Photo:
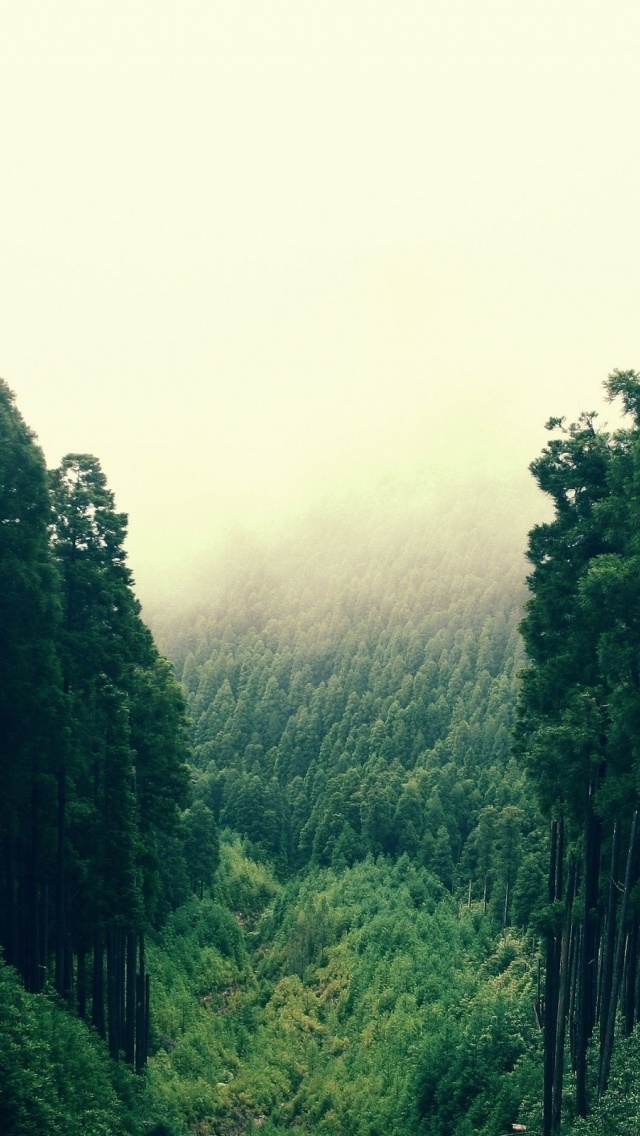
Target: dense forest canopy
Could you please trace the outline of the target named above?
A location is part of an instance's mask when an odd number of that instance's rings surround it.
[[[0,753],[2,760],[0,918],[0,1127],[7,1132],[103,1136],[236,1136],[253,1131],[360,1136],[495,1136],[518,1123],[535,1132],[599,1136],[639,1117],[636,1024],[640,1007],[640,841],[638,837],[638,470],[640,466],[640,377],[615,371],[606,392],[621,401],[631,425],[613,432],[599,429],[594,413],[569,426],[552,418],[550,442],[530,468],[547,498],[516,496],[505,483],[405,484],[316,513],[270,540],[245,540],[197,593],[151,617],[163,658],[141,616],[124,550],[126,528],[97,457],[73,452],[50,472],[5,383],[0,384]],[[527,601],[525,535],[533,515],[540,519],[530,532]]]
[[[257,549],[209,607],[158,622],[159,637],[175,661],[188,698],[198,794],[212,808],[220,823],[244,834],[287,872],[308,864],[348,866],[369,855],[411,856],[430,868],[450,890],[458,876],[477,895],[514,886],[517,867],[531,829],[531,811],[521,807],[521,772],[511,765],[509,749],[521,653],[518,626],[524,596],[522,552],[504,523],[504,508],[510,509],[517,528],[516,509],[489,486],[475,503],[426,498],[416,489],[403,502],[394,497],[313,520],[273,550]],[[501,869],[489,872],[488,861],[501,844]]]

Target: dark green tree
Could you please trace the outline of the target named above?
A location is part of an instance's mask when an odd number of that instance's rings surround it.
[[[54,835],[51,800],[63,739],[60,698],[60,679],[56,645],[60,607],[58,578],[50,552],[48,538],[51,510],[44,459],[32,433],[17,410],[12,392],[0,379],[0,760],[3,776],[0,810],[0,844],[4,868],[0,882],[0,940],[8,960],[19,969],[29,990],[40,991],[45,979],[48,949],[46,898],[52,881],[50,855]]]
[[[587,1068],[589,1044],[597,1019],[601,1028],[599,1092],[605,1091],[616,1001],[636,974],[638,937],[627,900],[638,873],[632,816],[638,805],[640,751],[638,747],[640,590],[638,583],[640,529],[637,496],[640,474],[640,377],[635,371],[616,372],[604,384],[608,399],[621,398],[624,412],[634,416],[634,425],[612,433],[597,429],[595,413],[584,414],[568,428],[562,419],[551,419],[547,427],[557,433],[531,467],[538,484],[554,501],[554,518],[531,530],[528,555],[534,569],[529,579],[531,595],[521,628],[529,661],[522,678],[516,739],[545,811],[553,820],[548,897],[556,916],[547,925],[545,1048],[545,1133],[557,1130],[561,1122],[562,1059],[567,997],[576,1010],[572,1057],[576,1074],[576,1109],[584,1117],[589,1106]],[[615,881],[622,894],[621,904],[606,903],[607,889],[602,886],[603,865],[611,859],[613,876],[620,858],[609,852],[616,832],[629,844],[626,878]],[[580,902],[571,915],[576,855],[579,859]],[[614,977],[613,943],[627,971]],[[627,998],[626,1015],[633,1019],[636,1000]]]
[[[72,453],[51,476],[53,501],[52,544],[62,583],[63,612],[59,639],[68,740],[57,771],[56,987],[66,999],[74,995],[82,1014],[87,998],[85,974],[87,957],[92,959],[91,1004],[92,1021],[101,1033],[108,1033],[110,1051],[116,1059],[121,1051],[139,1068],[145,1060],[148,1026],[148,984],[144,971],[144,930],[158,902],[162,840],[176,833],[180,808],[187,804],[186,737],[183,700],[167,664],[160,660],[149,632],[141,620],[124,549],[127,516],[118,512],[97,458]]]
[[[196,800],[183,816],[185,835],[184,845],[187,870],[192,887],[202,900],[205,888],[210,887],[219,864],[220,852],[218,829],[212,812],[202,801]]]

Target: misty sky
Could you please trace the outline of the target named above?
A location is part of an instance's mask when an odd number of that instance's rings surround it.
[[[246,0],[90,2],[7,0],[0,7],[0,367],[53,466],[68,450],[96,453],[130,522],[130,557],[142,600],[235,522],[280,516],[332,488],[421,461],[449,472],[512,469],[515,483],[545,440],[546,417],[601,406],[601,382],[613,368],[640,367],[640,97],[639,93],[640,5],[636,0],[437,0]]]

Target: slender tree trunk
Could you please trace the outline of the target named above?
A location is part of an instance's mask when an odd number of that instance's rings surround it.
[[[42,988],[42,975],[40,953],[41,940],[39,923],[40,911],[38,899],[40,852],[40,802],[38,769],[36,760],[32,768],[31,815],[30,845],[26,873],[24,956],[25,989],[33,993],[38,993]]]
[[[107,932],[107,1003],[108,1037],[109,1052],[114,1061],[118,1061],[121,1047],[118,978],[118,969],[119,961],[118,957],[117,932],[111,927]]]
[[[6,929],[4,940],[6,961],[11,965],[17,966],[18,960],[18,923],[15,842],[12,836],[7,836],[5,842],[5,925]]]
[[[625,986],[624,1009],[624,1032],[626,1036],[630,1035],[634,1028],[635,1022],[635,999],[637,979],[637,968],[639,933],[638,919],[635,915],[628,937],[627,948],[625,955]]]
[[[561,816],[558,822],[557,849],[555,864],[554,898],[558,900],[562,899],[563,887],[564,855],[564,818]]]
[[[146,1064],[148,1058],[150,1033],[150,1005],[151,1001],[150,994],[150,975],[146,972],[145,979],[144,1023],[143,1048],[143,1069]]]
[[[124,940],[123,932],[115,928],[111,933],[112,957],[112,973],[113,1023],[113,1035],[112,1042],[115,1059],[119,1060],[121,1052],[124,1048],[125,1002],[125,973]]]
[[[86,951],[85,947],[81,946],[78,952],[77,961],[77,1014],[83,1021],[86,1017],[87,1001]]]
[[[543,1047],[544,1051],[543,1118],[543,1136],[551,1136],[553,1121],[553,1088],[555,1057],[555,1034],[557,1003],[557,941],[555,929],[551,928],[547,934],[545,975],[544,1030]],[[558,821],[554,820],[551,827],[551,839],[548,884],[548,899],[550,906],[555,902],[557,881],[558,831]]]
[[[571,1063],[571,1070],[575,1075],[576,1067],[577,1010],[577,994],[579,963],[581,952],[581,926],[574,926],[574,930],[572,935],[570,953],[571,957],[570,970],[570,990],[568,1014]],[[576,895],[578,891],[578,882],[576,882]]]
[[[63,998],[67,996],[66,953],[66,803],[66,774],[64,764],[59,771],[57,781],[58,796],[57,847],[56,904],[56,939],[55,962],[55,985],[57,993]]]
[[[106,1037],[105,1007],[104,996],[104,946],[101,932],[98,927],[94,934],[92,992],[92,1023],[102,1038]]]
[[[74,991],[74,956],[69,937],[68,929],[67,932],[63,957],[64,963],[64,980],[65,998],[70,1007],[73,1003]]]
[[[625,929],[635,847],[638,814],[636,809],[633,818],[630,834],[624,885],[613,968],[611,993],[607,1023],[601,1062],[598,1089],[599,1098],[607,1089],[614,1036],[615,1018],[621,977],[624,945],[626,936]]]
[[[127,936],[126,955],[126,1008],[125,1031],[125,1059],[132,1067],[135,1062],[136,1008],[136,943],[137,937],[135,932],[130,932]]]
[[[572,924],[572,913],[576,876],[576,864],[571,857],[569,866],[560,954],[558,1002],[556,1024],[553,1086],[552,1132],[558,1132],[561,1124],[562,1096],[564,1065],[565,1035],[566,1018],[569,1000],[570,948]]]
[[[618,890],[617,881],[619,850],[619,826],[617,820],[614,824],[612,839],[611,862],[605,936],[602,958],[599,1003],[600,1037],[600,1066],[602,1062],[602,1057],[605,1040],[611,993],[611,988],[616,929],[616,915]]]
[[[125,933],[118,929],[116,936],[117,951],[116,956],[116,978],[118,1025],[119,1051],[124,1050],[125,1046],[126,1000],[126,966],[125,943]]]
[[[40,900],[41,908],[40,929],[41,927],[41,949],[40,953],[41,957],[42,984],[41,989],[45,987],[48,971],[49,961],[49,886],[45,883],[41,890]]]
[[[145,973],[145,959],[144,934],[141,930],[139,938],[139,971],[136,984],[136,1041],[135,1064],[136,1072],[141,1073],[145,1066],[148,1054],[149,1020],[149,1002],[150,990],[148,977]]]
[[[534,1003],[534,1011],[539,1030],[543,1030],[543,1008],[541,974],[541,960],[539,955],[538,957],[537,968],[537,976],[536,997]]]
[[[597,910],[601,837],[600,824],[594,813],[593,806],[595,783],[590,782],[585,812],[584,839],[584,864],[582,940],[578,980],[577,1028],[576,1045],[576,1109],[579,1116],[585,1117],[587,1113],[587,1059],[588,1045],[595,1019],[596,987],[597,970],[596,966],[597,950]]]

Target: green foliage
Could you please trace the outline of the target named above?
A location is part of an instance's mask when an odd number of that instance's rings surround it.
[[[596,414],[586,414],[568,428],[555,419],[550,426],[562,428],[531,467],[540,487],[551,496],[555,506],[554,520],[531,530],[528,556],[535,570],[529,580],[531,593],[522,627],[529,663],[524,675],[518,713],[518,739],[542,802],[548,812],[561,805],[572,822],[580,826],[586,785],[597,779],[599,812],[608,819],[629,809],[630,795],[638,795],[633,768],[640,751],[636,742],[638,709],[636,667],[640,597],[638,586],[639,523],[635,494],[640,474],[640,439],[637,428],[610,434],[595,427]],[[610,398],[621,396],[626,412],[636,412],[640,379],[634,372],[615,372],[605,384]]]
[[[493,1133],[508,1121],[536,1116],[540,1072],[529,947],[505,925],[524,925],[544,896],[543,843],[524,774],[508,755],[520,657],[517,632],[522,570],[518,552],[501,544],[494,516],[466,526],[464,540],[455,532],[459,518],[416,506],[409,523],[401,516],[349,517],[318,524],[272,555],[255,549],[251,569],[234,564],[234,576],[202,610],[161,631],[187,690],[196,762],[195,796],[226,827],[242,835],[224,838],[213,895],[234,913],[248,952],[231,960],[213,926],[198,940],[194,906],[171,917],[162,946],[158,1020],[150,1077],[177,1129],[232,1133],[256,1124],[271,1134],[288,1129],[318,1133],[390,1134]],[[434,1117],[429,1082],[434,1068],[443,1086]]]
[[[518,703],[516,745],[553,827],[547,906],[538,920],[546,936],[544,1136],[559,1129],[563,1101],[561,1056],[567,1024],[565,991],[573,1008],[575,1031],[571,1039],[576,1114],[586,1118],[596,1091],[603,1096],[608,1080],[616,1011],[621,1009],[627,1033],[633,1028],[638,1007],[635,991],[639,937],[633,890],[639,873],[633,843],[639,799],[640,739],[638,654],[640,646],[640,516],[637,503],[640,480],[640,374],[615,371],[605,385],[609,399],[620,398],[625,413],[633,416],[634,426],[611,433],[597,428],[595,412],[583,414],[571,426],[554,417],[547,425],[555,434],[531,468],[538,484],[554,502],[553,520],[534,527],[529,536],[530,593],[522,628],[528,659]],[[571,921],[574,940],[580,930],[582,963],[570,969],[567,946]],[[623,885],[617,844],[631,841]],[[560,906],[567,894],[565,949],[560,950]],[[575,859],[581,863],[577,900],[571,911]],[[529,885],[520,877],[517,892],[519,906]],[[524,905],[535,919],[529,899]],[[534,879],[529,860],[526,875]]]
[[[459,506],[440,508],[409,494],[406,502],[385,513],[381,501],[374,512],[318,518],[272,550],[254,549],[250,565],[236,565],[233,579],[180,623],[165,617],[160,634],[182,673],[187,692],[202,798],[221,823],[247,836],[253,847],[277,862],[281,877],[306,865],[348,867],[370,855],[411,856],[431,868],[449,890],[472,882],[474,897],[493,891],[500,920],[515,885],[521,845],[537,823],[520,770],[509,764],[509,744],[521,657],[517,629],[522,599],[522,565],[518,545],[506,546],[498,506],[463,522]],[[483,854],[503,858],[490,879],[473,849],[481,812],[495,806],[501,814],[493,846]],[[512,836],[513,858],[499,850],[504,842],[502,809],[520,809]]]
[[[241,916],[245,920],[253,921],[282,890],[267,866],[248,857],[242,839],[236,835],[227,833],[221,848],[220,866],[216,878],[216,892],[227,907]]]
[[[505,938],[484,964],[485,981],[461,1003],[454,1017],[443,1022],[441,1036],[431,1036],[422,1058],[422,1070],[419,1080],[419,1108],[422,1130],[432,1136],[448,1133],[504,1131],[540,1093],[540,1070],[534,1058],[538,1049],[535,1024],[531,1008],[532,1000],[530,969],[516,940]]]
[[[632,1036],[619,1038],[614,1054],[611,1074],[607,1091],[596,1105],[588,1118],[575,1120],[567,1127],[567,1136],[611,1136],[618,1133],[622,1136],[640,1136],[640,1032],[637,1027]]]
[[[13,970],[0,961],[0,1130],[12,1136],[121,1136],[138,1132],[150,1105],[145,1101],[142,1084],[113,1066],[104,1047],[87,1027],[59,1005],[52,995],[30,995],[24,992]]]
[[[4,868],[0,878],[0,944],[31,992],[42,992],[49,974],[60,997],[83,1018],[90,1016],[101,1036],[108,1031],[110,1052],[142,1070],[146,1057],[147,1014],[143,932],[181,897],[180,871],[162,871],[165,842],[176,852],[180,814],[189,801],[188,750],[184,700],[169,663],[159,657],[150,633],[142,621],[124,549],[127,517],[118,511],[97,457],[70,453],[48,477],[41,452],[16,409],[8,386],[0,381],[0,621],[3,637],[0,665],[0,750],[3,762],[3,794],[0,809],[0,843]],[[209,852],[209,877],[215,869],[214,828],[208,845],[201,830],[198,850]]]
[[[246,880],[233,903],[244,893],[247,905],[230,918],[245,946],[234,954],[225,940],[224,912],[210,901],[192,903],[174,914],[151,951],[155,977],[155,1053],[147,1073],[156,1104],[175,1131],[230,1132],[256,1124],[267,1132],[370,1133],[387,1131],[394,1136],[440,1133],[452,1117],[460,1130],[493,1134],[505,1120],[533,1115],[539,1075],[536,1028],[532,1007],[530,958],[523,942],[510,931],[496,940],[492,922],[479,905],[459,908],[432,874],[403,856],[397,862],[364,860],[345,870],[315,869],[281,887],[261,864],[248,860],[238,840],[223,843],[218,886],[222,892],[232,878]],[[442,1124],[434,1120],[426,1103],[434,1067],[443,1083]],[[256,923],[258,891],[266,905]]]
[[[164,635],[178,668],[185,696],[142,622],[124,551],[126,528],[96,457],[71,453],[47,481],[42,456],[0,383],[0,596],[7,647],[0,664],[0,738],[7,761],[0,829],[6,868],[1,881],[1,936],[32,990],[41,990],[49,972],[60,996],[25,993],[7,967],[0,969],[0,1128],[10,1133],[235,1136],[247,1131],[404,1136],[492,1136],[513,1119],[536,1122],[540,1069],[532,980],[536,960],[523,933],[544,894],[544,842],[525,776],[508,752],[522,657],[518,635],[522,566],[517,537],[505,537],[504,500],[485,500],[474,516],[453,502],[378,500],[373,510],[316,518],[271,550],[256,550],[207,604]],[[601,493],[602,449],[586,419],[570,440],[598,490],[585,495],[577,481],[563,498],[564,451],[558,447],[544,477],[568,519],[561,536],[578,539],[566,579],[545,591],[549,613],[559,609],[563,586],[575,581],[598,646],[584,653],[586,637],[575,632],[558,673],[546,675],[544,695],[562,710],[537,741],[548,764],[562,751],[577,774],[594,763],[590,747],[602,726],[602,687],[608,688],[611,760],[625,770],[624,733],[638,707],[622,677],[631,668],[625,611],[637,584],[611,537],[621,518],[600,508],[598,556],[582,545]],[[143,1078],[109,1059],[97,1033],[108,1033],[110,1052],[141,1069],[146,1057],[146,975],[151,979],[150,1059]],[[564,702],[553,684],[578,673],[582,683]],[[549,530],[538,537],[541,564],[557,535]],[[626,493],[636,477],[633,462],[619,474]],[[96,1025],[96,1033],[68,1012],[72,1004]],[[195,755],[191,796],[187,766],[192,743]]]
[[[43,454],[15,406],[13,394],[0,379],[0,677],[0,751],[2,755],[2,793],[0,801],[0,845],[6,869],[0,879],[0,941],[10,962],[18,967],[29,989],[40,988],[42,959],[38,955],[35,906],[38,884],[46,870],[56,824],[50,808],[62,742],[60,667],[56,648],[61,612],[58,578],[49,547],[51,505]],[[18,925],[23,927],[25,946],[23,950],[17,936]]]
[[[219,835],[214,815],[202,801],[196,800],[190,809],[186,811],[183,817],[184,845],[184,852],[187,870],[192,888],[197,891],[202,899],[204,888],[211,886],[220,858]]]

